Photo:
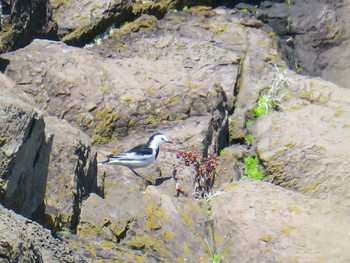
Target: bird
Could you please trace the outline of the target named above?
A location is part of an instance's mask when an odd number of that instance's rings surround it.
[[[109,156],[107,161],[99,162],[98,165],[117,165],[124,166],[128,168],[136,175],[144,179],[140,174],[135,171],[135,169],[149,166],[151,164],[155,161],[158,156],[159,152],[160,146],[166,143],[172,143],[164,134],[160,133],[156,133],[151,136],[146,144],[141,144],[125,152],[119,154],[115,156]]]

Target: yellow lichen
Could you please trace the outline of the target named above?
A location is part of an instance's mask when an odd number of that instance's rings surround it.
[[[182,245],[183,245],[183,249],[184,255],[188,257],[192,257],[193,255],[192,251],[191,250],[186,242],[183,242]]]
[[[292,232],[296,230],[296,227],[290,226],[281,225],[280,228],[280,229],[283,233],[288,235],[292,233]]]
[[[175,237],[175,233],[173,232],[167,231],[163,231],[162,234],[164,238],[164,239],[166,242],[173,241]]]
[[[270,235],[263,235],[260,239],[265,242],[271,243],[272,241],[273,243],[273,237]]]

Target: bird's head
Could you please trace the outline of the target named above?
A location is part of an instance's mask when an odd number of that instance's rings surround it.
[[[161,133],[157,133],[153,135],[149,138],[148,145],[152,148],[158,148],[162,145],[166,143],[171,143],[165,135]]]

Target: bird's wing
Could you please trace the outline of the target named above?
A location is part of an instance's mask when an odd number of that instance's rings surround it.
[[[151,155],[152,157],[153,152],[154,151],[145,144],[143,144],[135,147],[128,151],[120,154],[116,156],[111,156],[110,155],[109,160],[141,160],[150,158]]]

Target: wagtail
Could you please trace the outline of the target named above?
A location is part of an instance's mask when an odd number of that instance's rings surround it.
[[[153,163],[158,156],[160,146],[166,143],[171,143],[164,134],[160,133],[155,133],[157,134],[152,135],[146,144],[142,144],[135,147],[127,151],[115,156],[109,156],[107,161],[98,163],[98,165],[119,165],[127,167],[135,174],[143,179],[144,179],[140,174],[135,171],[135,169],[144,167],[148,166]]]

